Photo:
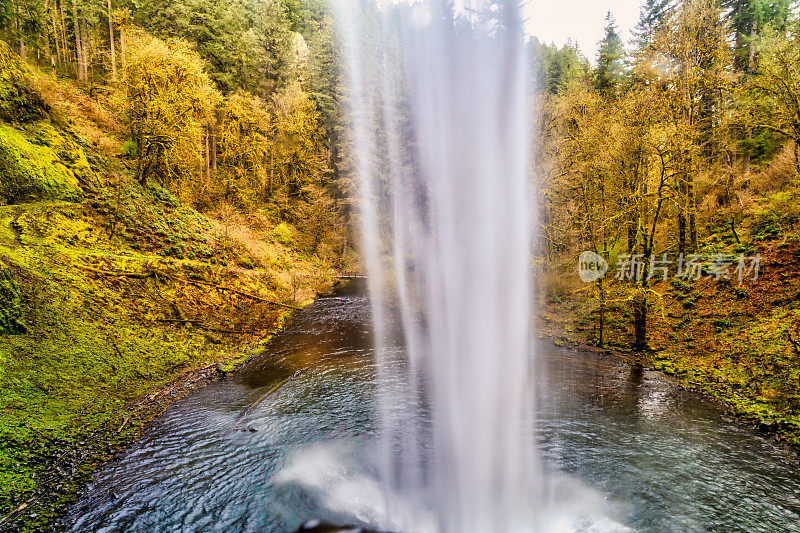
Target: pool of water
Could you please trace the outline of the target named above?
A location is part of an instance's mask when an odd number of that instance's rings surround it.
[[[62,525],[69,531],[294,531],[303,521],[315,518],[343,524],[360,524],[391,528],[375,465],[375,392],[368,299],[360,291],[349,290],[321,299],[303,311],[258,355],[236,373],[177,402],[151,424],[133,446],[96,470],[93,480],[67,514]],[[663,375],[632,366],[613,356],[540,344],[537,348],[538,414],[537,439],[547,484],[541,498],[549,501],[547,516],[530,531],[800,531],[800,471],[795,454],[733,419],[718,404],[679,389]],[[413,512],[398,495],[391,512]]]

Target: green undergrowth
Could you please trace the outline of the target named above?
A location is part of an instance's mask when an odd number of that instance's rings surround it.
[[[20,121],[24,122],[42,119],[48,116],[49,108],[37,91],[31,85],[31,74],[28,68],[4,41],[0,41],[0,120],[11,121]]]
[[[98,454],[109,453],[109,443],[130,438],[145,420],[137,418],[135,404],[184,371],[212,364],[227,372],[248,358],[252,348],[275,332],[292,309],[332,283],[328,265],[274,241],[268,233],[262,237],[279,252],[280,260],[259,268],[242,268],[242,263],[252,263],[243,244],[219,232],[209,220],[160,189],[142,189],[133,182],[88,192],[81,202],[53,201],[0,206],[0,328],[0,505],[3,515],[24,505],[11,524],[24,530],[43,526],[86,479]],[[42,482],[63,466],[59,462],[65,448],[86,448],[96,434],[103,434],[95,452],[71,465],[71,470],[46,497],[39,494]],[[127,424],[126,430],[119,434],[113,429]],[[303,280],[298,294],[297,279]]]
[[[673,344],[663,343],[660,351],[652,356],[652,367],[674,376],[688,388],[697,390],[714,397],[729,405],[740,417],[758,424],[763,429],[774,433],[800,450],[800,355],[793,343],[795,329],[800,318],[800,310],[777,307],[764,316],[750,317],[744,321],[732,320],[720,328],[718,319],[709,321],[716,331],[712,342],[697,337],[698,326],[689,327],[685,338]]]
[[[22,319],[22,298],[10,269],[0,266],[0,334],[11,335],[25,333],[26,328]]]
[[[227,205],[203,214],[156,183],[143,187],[132,176],[113,114],[76,86],[32,71],[0,40],[0,530],[42,531],[89,478],[94,466],[137,435],[144,424],[172,400],[238,366],[275,334],[292,312],[332,285],[331,263],[303,249],[297,228],[255,208],[244,214]]]
[[[633,352],[633,320],[629,286],[613,280],[607,283],[604,328],[604,347],[638,358],[644,363],[673,376],[684,387],[714,397],[730,407],[738,416],[800,449],[800,273],[797,207],[792,204],[793,194],[781,193],[759,200],[745,230],[749,238],[739,243],[728,228],[722,227],[702,242],[698,251],[704,261],[710,261],[717,254],[753,256],[760,253],[760,272],[756,281],[745,275],[741,283],[735,275],[728,279],[712,280],[707,271],[701,280],[674,279],[652,283],[648,295],[648,350],[640,353]],[[598,345],[597,306],[588,287],[557,302],[550,298],[545,323],[550,335]]]

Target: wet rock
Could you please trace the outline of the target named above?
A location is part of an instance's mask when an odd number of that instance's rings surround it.
[[[392,533],[390,532],[372,529],[368,529],[357,526],[339,526],[318,520],[314,519],[304,523],[297,529],[297,533],[382,533]]]

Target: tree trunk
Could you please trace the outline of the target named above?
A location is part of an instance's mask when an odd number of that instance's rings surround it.
[[[628,253],[631,254],[634,252],[636,245],[636,231],[637,229],[635,223],[634,215],[631,214],[627,229],[627,245]]]
[[[648,250],[650,246],[647,228],[650,215],[649,208],[649,204],[646,200],[649,192],[647,179],[642,179],[641,188],[641,198],[646,199],[641,203],[640,218],[640,237],[642,240],[642,245],[643,249]],[[647,170],[648,170],[644,156],[641,151],[639,155],[642,161],[642,175],[647,176]]]
[[[646,325],[647,315],[647,306],[646,297],[642,294],[634,297],[634,349],[639,350],[644,350],[647,346],[647,329]]]
[[[47,55],[50,60],[52,74],[54,78],[57,77],[58,49],[58,40],[54,28],[52,32],[48,29],[46,22],[46,18],[43,17],[42,21],[43,31],[45,42],[45,47]],[[48,11],[52,12],[50,7],[49,0],[47,0],[44,7],[45,11],[45,16]],[[51,39],[51,33],[55,40],[55,52],[52,46]]]
[[[137,179],[142,187],[145,187],[146,183],[146,176],[144,172],[143,164],[144,154],[142,153],[141,146],[137,142]]]
[[[755,53],[755,42],[757,35],[757,23],[754,19],[753,24],[751,31],[749,47],[748,68],[748,74],[752,74],[754,69]]]
[[[749,55],[747,71],[747,76],[752,78],[755,68],[755,41],[757,33],[757,26],[754,20],[751,32],[749,46]],[[744,176],[748,175],[750,171],[751,152],[752,130],[748,123],[746,124],[747,132],[746,131],[747,144],[744,151],[743,158],[742,171]]]
[[[64,62],[60,39],[61,39],[61,34],[58,28],[56,13],[56,6],[54,5],[50,10],[51,14],[52,32],[53,38],[55,42],[57,61],[58,67],[62,67]]]
[[[65,66],[70,63],[71,63],[72,59],[69,53],[69,48],[67,39],[66,34],[66,19],[64,5],[64,0],[58,0],[59,11],[60,19],[60,27],[62,48],[64,59]]]
[[[77,81],[82,82],[86,80],[83,77],[83,52],[81,40],[81,34],[78,16],[77,0],[72,0],[73,24],[75,37],[76,53],[76,77]]]
[[[57,49],[55,52],[52,48],[49,35],[46,32],[45,34],[47,53],[50,59],[51,67],[51,71],[54,78],[57,78],[57,67],[58,63],[57,54]],[[54,42],[57,44],[57,40]]]
[[[274,175],[274,163],[272,150],[270,150],[270,175],[268,183],[268,197],[269,199],[272,195],[272,190]]]
[[[121,24],[120,31],[120,50],[121,66],[123,77],[126,70],[126,55],[125,26]]]
[[[87,24],[85,17],[81,17],[82,24],[81,39],[81,43],[83,48],[82,52],[83,60],[83,78],[84,82],[88,82],[88,73],[90,69],[90,60],[88,40],[88,36],[89,34]]]
[[[747,144],[744,150],[742,164],[742,172],[743,176],[748,176],[750,172],[751,150],[750,146],[752,139],[752,131],[749,125],[746,126],[747,130],[746,134]]]
[[[800,173],[800,144],[796,143],[795,141],[794,148],[794,155],[796,171],[799,175]]]
[[[206,183],[210,185],[210,140],[209,127],[207,124],[205,127],[205,165]]]
[[[685,254],[686,248],[686,219],[685,215],[682,210],[678,215],[678,254],[680,255]]]
[[[694,252],[697,248],[696,215],[696,209],[694,185],[693,164],[691,152],[686,155],[684,168],[685,170],[685,196],[684,201],[688,212],[689,232],[689,251]]]
[[[15,0],[14,5],[15,18],[14,23],[14,31],[17,42],[18,53],[23,60],[25,59],[25,52],[21,28],[21,18],[19,4],[19,0]]]
[[[735,227],[735,216],[731,217],[730,227],[734,237],[737,244],[740,244],[741,242]]]
[[[211,139],[212,149],[211,151],[212,155],[212,167],[215,172],[217,171],[217,125],[216,120],[212,126],[212,135]]]
[[[741,58],[738,52],[740,51],[743,45],[743,37],[742,32],[736,30],[735,35],[735,49],[737,52],[735,58],[737,68],[742,69]],[[734,20],[736,21],[742,17],[743,11],[746,1],[744,0],[737,0],[733,15]]]
[[[201,156],[198,165],[198,183],[201,187],[206,183],[204,177],[205,179],[205,166],[203,145],[203,141],[204,140],[200,139],[198,149]]]
[[[603,284],[603,278],[598,278],[599,293],[600,295],[598,327],[598,346],[603,348],[604,344],[604,324],[605,302],[605,290]]]
[[[107,0],[107,11],[109,30],[110,52],[111,63],[112,73],[112,79],[115,83],[117,80],[116,56],[115,43],[112,14],[112,7],[111,0]]]

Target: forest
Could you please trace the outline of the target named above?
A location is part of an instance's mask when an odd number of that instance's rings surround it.
[[[329,3],[319,0],[0,0],[0,477],[0,530],[45,530],[90,478],[94,468],[130,443],[169,404],[210,381],[223,378],[268,341],[288,317],[334,285],[337,271],[362,270],[356,235],[355,157],[344,110],[348,102],[341,48]],[[629,42],[608,12],[604,37],[590,61],[572,42],[560,47],[527,36],[531,140],[529,185],[537,204],[532,258],[539,336],[560,346],[587,346],[669,374],[684,388],[716,398],[752,426],[800,448],[800,112],[800,16],[793,0],[644,0],[634,38]],[[578,275],[588,251],[605,274],[585,282]]]
[[[571,45],[557,47],[530,40],[536,98],[534,161],[540,205],[540,254],[536,259],[542,279],[545,327],[563,343],[584,342],[621,351],[675,376],[687,387],[721,399],[742,416],[797,444],[800,402],[800,354],[798,312],[798,180],[800,141],[800,24],[794,2],[751,0],[649,0],[642,6],[634,40],[626,44],[609,12],[593,65]],[[589,251],[605,260],[606,275],[584,284],[575,274],[579,253]]]
[[[339,80],[330,15],[322,2],[210,0],[169,2],[0,1],[0,434],[0,529],[42,528],[88,478],[95,464],[135,437],[147,421],[190,390],[225,375],[266,342],[290,314],[332,286],[337,269],[356,269],[352,252],[350,182],[340,140],[343,130]]]

